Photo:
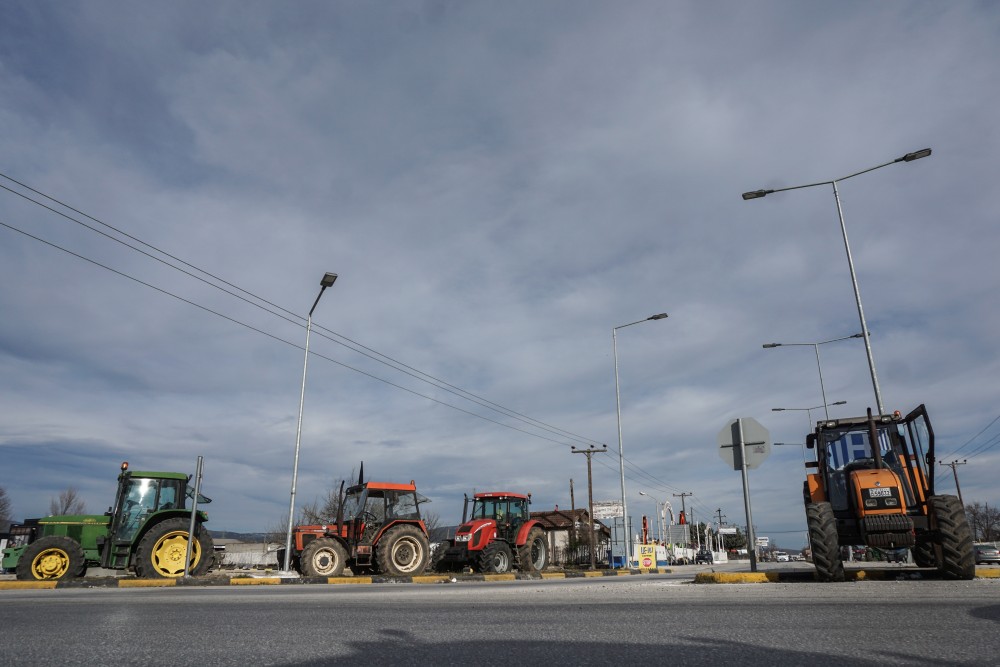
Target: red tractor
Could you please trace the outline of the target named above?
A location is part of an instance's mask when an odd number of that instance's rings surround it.
[[[292,566],[306,576],[335,577],[341,575],[346,567],[355,573],[366,571],[395,576],[409,576],[422,574],[428,563],[430,551],[426,525],[420,516],[419,505],[429,500],[418,494],[413,481],[408,484],[373,482],[362,483],[359,478],[359,483],[349,488],[344,496],[342,485],[340,508],[336,522],[331,524],[296,526],[293,533]],[[283,560],[283,553],[279,552],[279,566]]]
[[[515,568],[526,573],[540,572],[547,567],[549,559],[549,547],[545,531],[538,522],[530,517],[530,495],[502,492],[476,493],[472,499],[472,512],[469,516],[470,497],[465,497],[462,523],[457,530],[455,538],[440,547],[443,551],[437,562],[437,569],[444,570],[467,568],[486,573],[506,573]]]

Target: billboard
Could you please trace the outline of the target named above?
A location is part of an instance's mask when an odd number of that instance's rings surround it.
[[[622,503],[618,501],[593,502],[594,519],[603,520],[622,517]]]

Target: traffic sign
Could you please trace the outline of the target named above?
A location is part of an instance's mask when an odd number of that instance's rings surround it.
[[[747,468],[756,469],[771,452],[771,442],[768,430],[753,418],[743,418],[730,421],[718,434],[719,454],[721,459],[738,471],[742,468],[742,461],[740,457],[740,424],[742,421],[743,442]]]

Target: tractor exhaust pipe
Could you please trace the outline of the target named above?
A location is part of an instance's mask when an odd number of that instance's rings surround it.
[[[881,448],[878,439],[877,429],[871,408],[869,407],[867,410],[870,446],[872,451],[872,455],[877,469],[884,469],[884,465],[881,453]]]

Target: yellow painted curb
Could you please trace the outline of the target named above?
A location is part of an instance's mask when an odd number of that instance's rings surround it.
[[[0,590],[15,590],[38,589],[56,589],[57,581],[0,581]]]
[[[327,579],[327,584],[371,584],[373,581],[372,577],[331,577]]]
[[[451,581],[451,577],[447,575],[420,575],[412,577],[412,582],[424,584],[427,583],[442,583]]]
[[[583,577],[587,578],[600,577],[604,576],[603,572],[599,571],[586,571],[582,573]]]
[[[485,581],[516,581],[516,575],[512,574],[487,574],[483,576]]]
[[[755,573],[698,573],[695,578],[695,583],[765,583],[778,581],[777,573],[768,573],[759,572]]]
[[[565,579],[567,575],[563,572],[544,573],[544,572],[540,575],[542,579]]]
[[[236,586],[243,585],[279,585],[281,582],[281,578],[277,577],[262,577],[258,578],[250,577],[244,578],[231,578],[229,583]]]
[[[1000,578],[1000,568],[982,568],[976,567],[976,578]]]
[[[633,573],[629,570],[620,570],[616,571],[615,576],[629,576]]]
[[[175,586],[178,580],[174,579],[122,579],[117,582],[119,588],[144,587],[164,587]]]

